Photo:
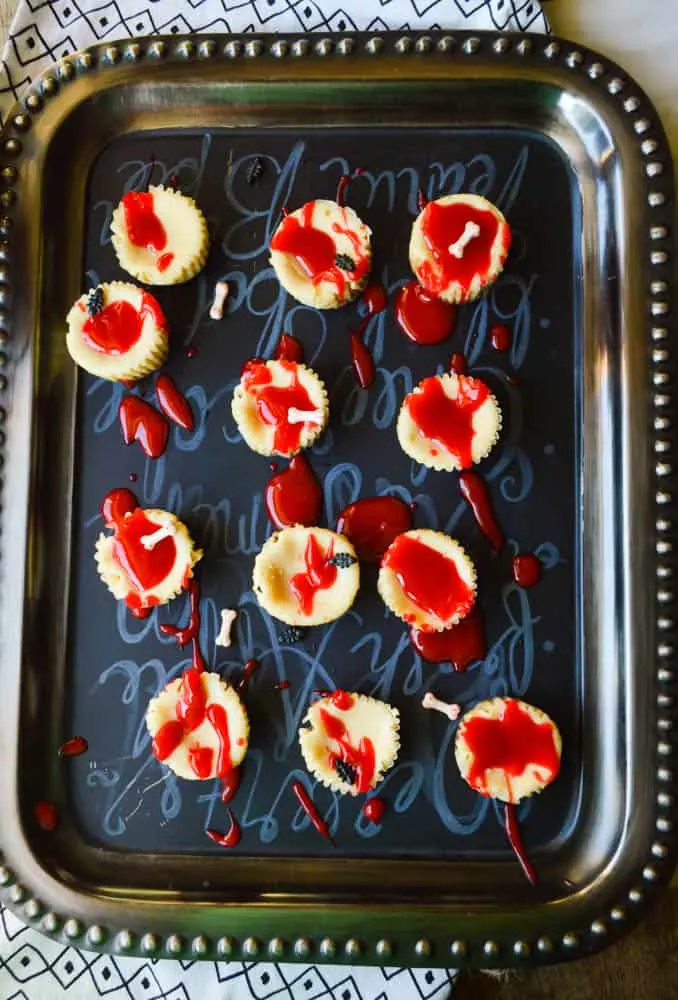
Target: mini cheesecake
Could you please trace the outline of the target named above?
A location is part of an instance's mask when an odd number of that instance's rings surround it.
[[[131,381],[139,379],[159,368],[166,359],[168,351],[168,325],[159,303],[150,293],[129,283],[113,282],[98,285],[75,302],[67,316],[66,346],[74,362],[94,376],[115,381]]]
[[[202,551],[195,546],[185,525],[170,512],[160,509],[144,509],[138,506],[133,495],[126,490],[116,490],[108,497],[121,497],[121,502],[104,503],[103,511],[106,527],[113,530],[111,534],[101,532],[96,543],[95,558],[99,575],[115,598],[125,601],[133,613],[143,616],[154,606],[166,603],[184,590],[193,574],[193,568],[202,556]]]
[[[310,706],[299,730],[300,747],[307,769],[324,785],[342,794],[357,795],[367,793],[380,783],[388,769],[395,763],[399,748],[399,713],[397,709],[375,698],[339,690],[317,700]]]
[[[425,378],[406,396],[399,413],[397,423],[397,434],[399,443],[404,452],[418,463],[437,470],[451,471],[466,469],[485,458],[498,440],[502,422],[501,410],[495,397],[483,381],[463,374],[448,373]]]
[[[324,384],[313,370],[296,361],[251,359],[245,366],[232,398],[232,412],[239,430],[248,446],[254,451],[265,456],[277,455],[289,457],[310,446],[322,432],[328,420],[329,406]]]
[[[413,529],[399,535],[386,551],[381,563],[378,579],[378,591],[384,602],[391,611],[409,625],[426,632],[442,631],[455,625],[469,613],[476,599],[476,573],[474,565],[458,541],[443,533],[427,529]]]
[[[152,739],[152,754],[181,778],[192,780],[205,780],[225,777],[240,765],[247,752],[249,736],[249,721],[244,707],[233,687],[222,681],[218,674],[203,672],[190,668],[182,677],[172,681],[150,702],[146,714],[146,724]]]
[[[542,790],[556,778],[559,772],[562,747],[561,736],[555,723],[540,709],[518,699],[497,697],[478,704],[460,720],[455,741],[455,756],[461,775],[468,784],[482,795],[514,804]]]
[[[148,191],[126,193],[113,213],[111,227],[113,246],[121,267],[139,281],[152,285],[173,285],[187,282],[201,271],[206,261],[209,248],[209,240],[206,220],[194,201],[177,191],[161,186],[150,186]]]
[[[429,294],[452,304],[470,301],[476,298],[497,279],[503,269],[511,244],[511,231],[501,211],[484,197],[470,194],[449,195],[428,203],[413,224],[409,247],[410,265],[419,282]]]
[[[283,218],[270,243],[270,261],[281,285],[297,301],[318,309],[335,309],[355,300],[366,285],[372,261],[371,231],[351,208],[342,206],[333,201],[321,199],[309,202]]]
[[[337,619],[350,608],[358,591],[360,579],[359,565],[353,546],[345,537],[327,529],[297,525],[275,533],[266,541],[255,561],[253,573],[253,589],[259,604],[274,617],[291,626],[303,627],[323,624]]]

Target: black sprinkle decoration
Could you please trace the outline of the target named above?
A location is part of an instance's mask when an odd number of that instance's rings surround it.
[[[357,558],[346,552],[342,552],[335,555],[327,560],[328,564],[333,565],[341,569],[346,569],[358,562]]]
[[[340,758],[334,758],[334,766],[340,779],[344,782],[350,785],[354,785],[356,780],[356,772],[353,766]]]
[[[292,645],[301,641],[304,637],[304,631],[300,628],[292,625],[291,627],[282,632],[278,637],[279,643],[285,645]]]
[[[246,177],[247,183],[251,185],[255,183],[260,179],[264,172],[264,164],[260,157],[255,157],[250,164],[247,170]]]
[[[354,261],[346,254],[338,254],[335,258],[335,265],[342,270],[351,272],[355,271],[356,266]]]
[[[89,316],[93,316],[101,312],[104,306],[104,294],[102,286],[97,286],[88,293],[86,304],[87,312]]]

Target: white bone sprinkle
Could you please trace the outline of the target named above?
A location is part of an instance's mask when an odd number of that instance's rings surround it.
[[[221,615],[221,629],[215,640],[216,645],[228,648],[231,644],[231,631],[237,615],[237,611],[230,609],[222,609],[220,613]]]
[[[433,693],[429,691],[425,695],[422,701],[422,706],[426,709],[430,709],[438,711],[445,715],[452,721],[456,721],[461,711],[461,707],[457,704],[444,702],[437,698]]]
[[[173,524],[169,523],[162,525],[153,533],[142,536],[140,540],[143,547],[147,550],[153,550],[163,539],[174,537],[176,530]]]
[[[458,259],[462,258],[466,247],[472,240],[480,235],[480,227],[475,223],[470,221],[465,224],[464,233],[453,243],[449,245],[448,252],[453,256]]]
[[[224,281],[218,281],[215,286],[214,296],[212,304],[209,311],[209,317],[214,320],[219,320],[223,318],[224,306],[230,290],[228,282]]]
[[[321,423],[323,418],[323,411],[319,409],[311,410],[302,410],[296,407],[290,407],[287,412],[287,420],[289,424],[310,423]]]

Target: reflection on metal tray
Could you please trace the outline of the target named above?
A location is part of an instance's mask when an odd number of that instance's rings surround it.
[[[671,870],[673,773],[654,759],[672,753],[671,648],[675,596],[670,588],[672,514],[669,346],[666,317],[672,293],[671,168],[662,130],[645,96],[617,67],[580,48],[537,38],[385,35],[381,38],[148,41],[102,47],[65,60],[37,86],[4,135],[2,350],[9,352],[0,621],[4,767],[0,780],[0,840],[6,898],[47,932],[122,952],[285,957],[388,964],[506,964],[576,957],[609,941],[627,928]],[[465,675],[421,664],[396,621],[385,618],[369,571],[352,614],[281,654],[273,627],[247,594],[252,557],[269,530],[259,502],[268,464],[236,443],[226,403],[245,357],[270,353],[284,328],[298,335],[330,390],[334,420],[311,458],[323,481],[327,524],[356,496],[393,490],[418,504],[416,522],[455,531],[478,565],[490,655]],[[347,336],[358,310],[321,315],[286,300],[266,263],[266,245],[282,206],[334,194],[339,176],[358,165],[366,170],[350,187],[350,202],[375,231],[375,275],[391,291],[407,277],[407,240],[420,185],[429,197],[461,188],[487,194],[507,212],[516,238],[506,273],[487,298],[461,310],[453,340],[437,348],[415,348],[400,335],[389,312],[374,320],[367,337],[379,368],[375,386],[365,394],[351,382]],[[254,736],[236,806],[243,831],[241,846],[226,854],[206,840],[204,827],[225,818],[218,793],[168,779],[149,753],[142,718],[148,698],[183,661],[156,626],[185,612],[183,602],[134,624],[96,581],[92,553],[101,496],[136,473],[141,502],[177,509],[204,547],[205,647],[217,669],[235,677],[248,655],[263,660],[247,698]],[[76,373],[62,342],[63,317],[84,283],[121,277],[108,238],[110,214],[124,190],[144,183],[176,177],[209,217],[213,247],[205,274],[189,285],[157,291],[175,332],[169,370],[202,414],[195,434],[176,433],[165,458],[150,464],[120,444],[115,418],[121,389]],[[421,694],[429,688],[467,704],[497,692],[521,695],[550,712],[564,735],[564,763],[558,782],[521,812],[525,842],[542,878],[537,890],[526,884],[506,845],[496,810],[462,784],[451,756],[452,727],[420,710]],[[393,440],[393,416],[408,386],[446,360],[457,349],[496,391],[506,416],[502,445],[483,465],[509,542],[507,557],[493,560],[459,499],[454,477],[413,469]],[[295,732],[311,689],[336,685],[383,696],[402,711],[404,748],[383,789],[392,809],[381,828],[364,823],[357,802],[317,792],[338,841],[333,850],[302,820],[288,787],[299,758]],[[541,586],[528,594],[508,582],[511,546],[538,550],[547,569]],[[240,645],[232,656],[213,657],[217,610],[241,602]],[[206,319],[213,283],[225,273],[233,290],[229,315],[219,326]],[[37,798],[58,801],[63,822],[51,836],[36,830],[31,815]],[[487,335],[492,316],[508,319],[516,331],[510,356],[493,353]],[[64,737],[83,732],[91,753],[64,766],[55,752]],[[247,165],[258,155],[266,168],[257,184],[247,184]]]

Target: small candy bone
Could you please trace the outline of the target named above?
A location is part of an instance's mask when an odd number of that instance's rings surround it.
[[[175,527],[170,523],[160,525],[154,532],[141,537],[141,545],[147,550],[152,550],[164,539],[173,537],[176,533]]]
[[[237,611],[230,609],[222,609],[220,613],[221,615],[221,629],[215,640],[215,644],[219,646],[228,647],[231,645],[231,631],[237,615]]]
[[[429,691],[425,695],[422,701],[422,706],[426,709],[432,709],[440,712],[448,717],[452,721],[456,721],[461,711],[461,707],[457,704],[452,704],[444,702],[437,698],[433,693]]]
[[[448,246],[448,253],[458,259],[463,258],[464,251],[469,242],[480,235],[480,227],[475,223],[469,220],[466,224],[462,235],[453,243]]]
[[[323,413],[321,409],[309,410],[302,410],[296,407],[290,407],[287,412],[287,420],[289,424],[307,423],[322,423]]]
[[[209,317],[214,320],[219,320],[223,318],[224,306],[230,290],[228,282],[221,280],[216,283],[215,288],[213,301],[209,311]]]

